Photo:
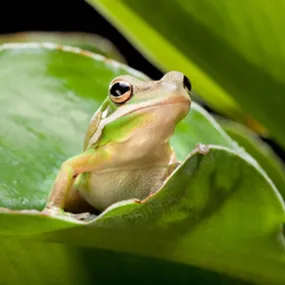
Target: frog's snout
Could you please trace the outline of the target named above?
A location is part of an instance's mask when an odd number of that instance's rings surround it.
[[[161,80],[162,81],[168,82],[173,84],[179,88],[179,87],[183,86],[183,88],[187,91],[188,95],[190,93],[192,89],[192,85],[190,79],[184,74],[178,71],[170,71],[163,76]]]

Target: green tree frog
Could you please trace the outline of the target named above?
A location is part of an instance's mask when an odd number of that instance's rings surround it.
[[[191,86],[190,80],[180,72],[172,71],[167,73],[159,80],[142,81],[128,75],[117,77],[111,81],[107,98],[93,116],[90,122],[84,141],[84,148],[82,153],[71,158],[63,163],[57,176],[50,194],[44,211],[50,213],[59,213],[68,212],[79,213],[83,211],[88,211],[92,208],[102,211],[111,205],[122,200],[135,199],[142,202],[163,186],[165,180],[179,164],[169,140],[173,134],[176,126],[189,112],[191,104],[190,92]]]

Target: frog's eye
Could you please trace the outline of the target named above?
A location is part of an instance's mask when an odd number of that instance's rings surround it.
[[[121,104],[125,102],[131,97],[133,92],[132,85],[129,83],[125,81],[118,81],[120,82],[116,82],[112,85],[111,86],[109,90],[109,94],[112,101],[118,104]]]

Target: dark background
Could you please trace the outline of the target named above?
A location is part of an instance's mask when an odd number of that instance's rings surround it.
[[[83,0],[75,0],[27,1],[5,1],[0,7],[0,34],[19,32],[32,31],[55,31],[66,32],[70,31],[94,33],[102,36],[111,41],[125,58],[128,65],[143,72],[154,79],[158,79],[162,76],[161,72],[147,61],[130,43],[89,4]]]
[[[39,1],[8,1],[1,3],[0,10],[0,34],[20,32],[36,31],[83,32],[97,34],[107,39],[113,43],[126,60],[128,65],[136,69],[141,71],[153,79],[158,79],[162,76],[162,72],[158,68],[154,66],[133,47],[115,28],[89,4],[83,0],[61,0]],[[285,161],[285,152],[273,141],[267,138],[263,138],[284,161]],[[209,112],[214,113],[208,106],[204,106]]]

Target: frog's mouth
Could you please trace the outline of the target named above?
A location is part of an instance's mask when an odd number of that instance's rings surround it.
[[[185,110],[187,113],[189,109],[191,104],[191,100],[186,98],[187,97],[178,97],[180,98],[175,97],[177,98],[172,98],[163,102],[160,101],[154,102],[154,100],[146,104],[144,103],[141,104],[141,106],[137,105],[136,106],[136,107],[129,110],[126,110],[126,112],[122,113],[123,116],[138,112],[142,110],[146,110],[150,109],[164,106],[169,105],[182,105],[182,107],[186,109]]]
[[[182,115],[186,115],[189,111],[191,103],[191,102],[190,98],[189,98],[181,96],[179,97],[171,98],[167,100],[163,101],[159,100],[154,100],[147,102],[143,102],[139,104],[135,104],[126,106],[126,105],[122,106],[122,108],[118,108],[115,112],[105,119],[103,119],[104,123],[103,124],[105,125],[121,117],[127,116],[136,113],[140,113],[144,111],[153,109],[162,108],[165,106],[170,106],[168,105],[177,106],[179,105],[181,109],[179,112]]]

